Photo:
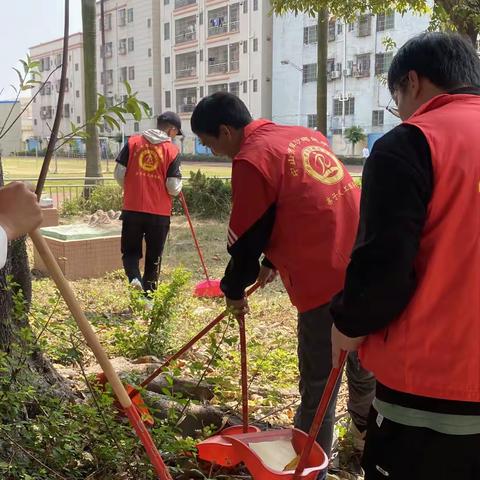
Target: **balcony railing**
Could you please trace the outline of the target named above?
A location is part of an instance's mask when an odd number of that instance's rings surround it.
[[[217,63],[209,64],[208,68],[208,72],[209,74],[226,73],[228,72],[228,63],[226,62],[224,63]]]
[[[188,103],[186,104],[179,104],[177,108],[178,108],[179,113],[190,113],[194,111],[196,105],[193,103]]]
[[[221,34],[229,32],[228,31],[228,24],[226,23],[222,24],[224,25],[214,26],[209,26],[208,31],[208,37]]]
[[[229,31],[232,32],[238,32],[240,28],[240,23],[237,19],[237,21],[231,21],[230,23],[230,27]]]
[[[192,31],[190,32],[186,31],[180,33],[175,36],[175,44],[179,44],[187,42],[196,40],[196,31]]]
[[[176,72],[176,78],[178,79],[183,78],[196,76],[197,74],[196,66],[192,66],[182,69],[177,69]]]
[[[175,0],[175,9],[181,8],[185,6],[196,4],[196,0]]]
[[[231,60],[230,63],[230,71],[238,71],[239,69],[239,60]]]

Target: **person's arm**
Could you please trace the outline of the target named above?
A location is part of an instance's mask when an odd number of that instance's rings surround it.
[[[347,271],[344,290],[334,297],[331,308],[335,326],[341,333],[351,338],[364,336],[386,327],[391,322],[404,310],[414,293],[417,283],[414,265],[433,189],[433,174],[430,150],[426,139],[418,128],[402,124],[377,141],[367,162],[363,173],[359,228],[356,242]]]
[[[168,194],[172,196],[178,196],[182,189],[182,177],[180,167],[181,166],[180,155],[178,155],[175,159],[170,165],[167,172],[166,179],[166,186]]]
[[[123,188],[124,184],[124,180],[129,157],[129,150],[128,143],[126,143],[120,152],[116,159],[116,163],[114,171],[114,177],[118,184]]]
[[[42,220],[42,213],[35,194],[27,188],[25,184],[21,182],[13,182],[0,189],[0,269],[5,265],[9,240],[13,240],[26,234],[36,229],[40,224]]]
[[[256,281],[259,271],[259,258],[269,241],[275,218],[275,192],[256,168],[245,161],[236,161],[233,168],[232,181],[232,209],[228,233],[228,251],[231,256],[221,283],[221,288],[228,299],[239,300],[243,298],[246,287]]]

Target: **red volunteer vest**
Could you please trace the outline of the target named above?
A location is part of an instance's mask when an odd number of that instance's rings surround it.
[[[403,313],[385,330],[369,336],[361,349],[361,359],[365,368],[372,371],[381,383],[396,390],[421,396],[451,400],[480,402],[480,141],[480,96],[460,95],[439,95],[421,107],[406,123],[416,126],[422,130],[430,146],[433,168],[434,188],[415,264],[418,286],[412,299]]]
[[[264,252],[277,268],[292,302],[300,312],[305,312],[328,302],[342,288],[346,269],[355,239],[358,224],[359,190],[344,167],[331,151],[326,138],[321,134],[306,128],[280,125],[264,120],[258,120],[245,127],[245,139],[240,151],[234,161],[247,161],[257,169],[277,194],[275,223],[269,243]]]
[[[169,166],[175,159],[179,152],[178,148],[169,141],[157,144],[152,144],[140,134],[129,138],[129,158],[124,183],[124,197],[123,210],[142,212],[166,216],[171,216],[172,200],[166,189],[166,177]]]

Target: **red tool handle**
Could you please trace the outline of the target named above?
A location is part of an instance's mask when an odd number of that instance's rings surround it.
[[[192,235],[195,244],[204,272],[207,281],[210,282],[210,280],[206,266],[201,249],[196,236],[189,212],[183,192],[180,192],[179,197],[187,219]]]
[[[240,338],[241,366],[241,373],[242,407],[242,414],[243,434],[248,432],[248,420],[249,415],[248,408],[248,393],[247,370],[247,348],[246,339],[245,322],[245,318],[246,317],[242,316],[237,319],[239,324]]]
[[[323,393],[314,418],[310,428],[307,441],[303,449],[297,466],[294,473],[293,480],[297,480],[305,468],[308,458],[321,426],[325,417],[325,415],[331,400],[337,383],[342,373],[343,367],[347,357],[347,351],[341,351],[339,361],[339,367],[333,368],[330,373]]]
[[[166,359],[163,364],[148,376],[139,386],[144,387],[156,378],[164,369],[167,366],[173,361],[180,357],[211,330],[222,320],[228,315],[228,311],[226,309],[188,342],[175,353]],[[254,293],[261,285],[257,283],[246,292],[247,297]],[[129,395],[131,399],[140,392],[134,388]]]

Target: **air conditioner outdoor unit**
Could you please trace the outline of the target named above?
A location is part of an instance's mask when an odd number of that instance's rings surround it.
[[[330,72],[330,78],[333,79],[337,79],[341,77],[341,72],[339,71],[334,71]]]
[[[348,68],[344,70],[343,73],[346,76],[352,76],[352,69],[350,68]]]

